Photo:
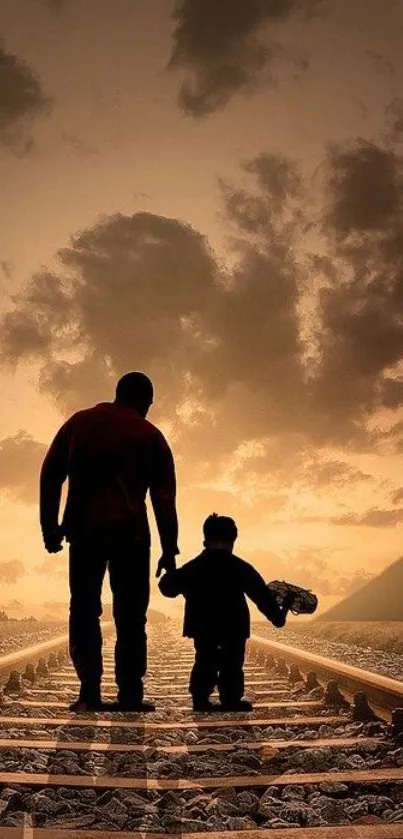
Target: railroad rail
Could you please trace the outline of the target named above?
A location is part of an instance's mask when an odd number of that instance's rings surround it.
[[[67,709],[78,688],[68,656],[66,635],[0,658],[1,707],[0,720],[0,839],[111,839],[155,839],[163,835],[179,835],[184,839],[288,839],[294,835],[300,839],[403,839],[403,684],[332,660],[256,636],[250,639],[245,670],[247,694],[254,701],[254,711],[248,714],[193,714],[186,688],[194,653],[188,641],[181,639],[179,627],[169,621],[151,628],[149,640],[149,670],[146,693],[157,702],[155,714],[108,713],[72,715]],[[104,699],[115,698],[111,624],[105,624]]]
[[[338,688],[348,701],[352,701],[357,692],[364,693],[367,701],[371,702],[373,709],[383,718],[389,721],[391,717],[391,710],[403,708],[403,682],[331,659],[326,657],[263,638],[253,634],[251,640],[255,650],[263,656],[268,665],[273,664],[284,671],[284,664],[294,668],[302,673],[314,672],[319,683],[327,685],[331,680],[337,680]]]

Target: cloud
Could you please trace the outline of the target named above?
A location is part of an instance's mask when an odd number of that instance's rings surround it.
[[[183,221],[143,212],[127,216],[119,214],[103,217],[96,225],[73,236],[68,246],[59,251],[59,272],[39,272],[13,300],[13,306],[1,321],[1,359],[4,366],[33,361],[39,365],[39,387],[66,415],[96,401],[113,398],[115,379],[128,369],[146,369],[156,384],[156,400],[149,419],[163,424],[176,453],[180,474],[188,482],[213,485],[225,470],[238,490],[265,496],[268,502],[296,480],[319,490],[370,479],[347,463],[348,451],[375,447],[377,437],[367,424],[384,407],[400,408],[402,388],[396,369],[403,355],[403,327],[400,316],[402,165],[399,157],[383,147],[359,142],[330,148],[326,163],[322,236],[328,252],[322,258],[305,249],[312,209],[311,197],[295,163],[278,154],[264,153],[242,165],[249,185],[241,188],[221,182],[222,218],[227,226],[231,263],[216,259],[205,236]],[[324,446],[346,451],[346,459],[322,457]],[[316,294],[315,319],[311,317],[312,299]]]
[[[390,148],[359,140],[352,143],[331,147],[327,160],[328,173],[325,197],[324,231],[334,270],[332,277],[327,277],[319,292],[319,307],[320,333],[318,337],[318,368],[311,382],[312,406],[321,411],[322,427],[325,434],[332,430],[339,438],[356,439],[363,433],[367,419],[385,407],[397,408],[402,402],[403,392],[398,367],[403,355],[403,323],[399,313],[402,294],[402,267],[401,248],[403,200],[402,158]]]
[[[225,107],[237,92],[249,92],[254,89],[264,71],[270,71],[278,56],[285,52],[277,42],[280,31],[277,26],[296,13],[311,11],[317,6],[317,0],[245,0],[241,3],[235,3],[231,0],[222,0],[218,3],[213,0],[178,0],[173,16],[175,24],[172,54],[167,69],[183,70],[187,76],[180,89],[179,105],[184,112],[195,117],[205,117]]]
[[[62,133],[62,141],[75,156],[85,158],[93,157],[98,154],[98,149],[93,145],[74,134]]]
[[[241,492],[236,488],[232,491],[217,489],[212,485],[200,486],[189,485],[185,487],[179,487],[178,500],[178,509],[180,521],[186,524],[186,528],[194,534],[193,543],[197,546],[202,544],[202,524],[206,517],[214,512],[234,518],[238,526],[240,538],[244,535],[248,528],[255,527],[267,520],[268,515],[276,514],[287,504],[288,496],[283,493],[261,493],[259,497],[247,500],[245,491]]]
[[[398,161],[394,150],[380,147],[373,143],[361,141],[344,146],[330,145],[328,161],[329,173],[328,186],[332,199],[327,216],[327,223],[341,240],[348,235],[386,231],[393,221],[401,204],[401,187],[399,175]]]
[[[39,492],[39,472],[47,447],[37,441],[25,431],[21,430],[16,434],[0,440],[0,493],[5,493],[11,500],[28,504],[38,504]]]
[[[66,562],[61,562],[60,555],[47,555],[42,562],[34,567],[34,569],[37,574],[64,580],[68,579],[68,572],[66,566]]]
[[[403,502],[403,487],[399,487],[399,488],[395,490],[392,494],[391,499],[394,504],[399,504],[402,500]]]
[[[376,574],[371,573],[363,569],[357,569],[350,577],[341,577],[341,583],[340,594],[345,597],[354,593],[376,577]]]
[[[0,267],[4,276],[7,280],[11,280],[13,276],[13,266],[11,262],[8,260],[4,259],[0,261]]]
[[[6,585],[10,585],[14,584],[22,577],[26,575],[26,571],[22,562],[18,560],[10,560],[12,561],[0,562],[0,581]]]
[[[328,520],[332,523],[337,525],[362,526],[379,528],[388,527],[394,527],[400,525],[403,521],[403,509],[382,509],[374,507],[361,514],[353,513],[348,513],[344,515],[332,517]]]
[[[4,609],[7,611],[13,611],[23,613],[25,610],[23,603],[14,598],[9,601],[5,602]]]
[[[383,76],[387,76],[392,79],[396,73],[396,69],[392,61],[391,61],[381,54],[376,51],[371,49],[367,49],[366,54],[375,68],[378,74]]]
[[[320,596],[337,595],[341,597],[351,593],[369,581],[373,576],[363,569],[359,569],[350,575],[339,574],[337,570],[337,553],[333,551],[318,549],[303,546],[299,549],[278,554],[262,550],[258,550],[250,553],[247,558],[259,571],[267,582],[276,579],[285,580],[309,589]]]
[[[316,455],[312,458],[309,458],[305,467],[305,472],[309,485],[316,488],[328,487],[330,486],[334,488],[350,486],[354,483],[371,481],[373,476],[351,466],[348,462],[336,460],[322,459]]]
[[[403,138],[403,97],[396,97],[386,106],[386,113],[388,124],[388,129],[386,133],[386,136],[389,141],[393,143],[397,143],[402,142]]]
[[[66,0],[39,0],[40,3],[51,12],[56,15],[62,14],[66,7]]]
[[[51,101],[43,92],[41,82],[32,68],[16,55],[6,51],[0,41],[0,143],[22,155],[27,153],[33,148],[33,138],[26,134],[28,124],[37,116],[47,114],[51,107]]]

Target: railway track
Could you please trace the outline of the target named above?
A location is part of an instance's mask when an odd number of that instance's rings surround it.
[[[0,720],[0,839],[106,839],[116,834],[122,839],[153,839],[165,833],[201,839],[208,835],[223,839],[288,839],[294,835],[300,839],[403,839],[403,684],[253,636],[250,642],[246,668],[246,694],[255,701],[252,714],[193,714],[187,691],[188,676],[193,657],[191,644],[180,637],[179,627],[170,623],[149,628],[149,665],[146,694],[157,702],[156,713],[145,715],[111,713],[72,715],[66,709],[77,692],[77,683],[67,655],[67,636],[0,658],[0,680],[3,684]],[[104,699],[114,699],[112,634],[106,625]]]

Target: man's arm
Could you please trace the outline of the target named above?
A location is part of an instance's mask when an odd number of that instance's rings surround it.
[[[280,628],[285,625],[287,611],[280,608],[274,595],[267,586],[263,578],[256,570],[253,566],[242,560],[241,570],[244,592],[251,599],[266,618],[272,622],[275,627]]]
[[[159,431],[154,444],[152,472],[150,484],[150,495],[161,543],[162,556],[158,565],[157,576],[159,576],[162,569],[175,570],[175,557],[179,552],[178,543],[178,522],[176,508],[176,476],[173,456],[170,448],[163,435]]]
[[[62,549],[61,544],[62,536],[58,521],[62,487],[68,473],[68,452],[69,428],[66,422],[59,430],[51,444],[43,462],[40,474],[40,523],[46,549],[50,552],[56,552]]]

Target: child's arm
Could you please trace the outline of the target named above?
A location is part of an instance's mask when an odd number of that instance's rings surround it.
[[[264,580],[261,576],[249,563],[242,561],[242,565],[243,585],[245,594],[251,599],[266,618],[272,622],[275,627],[281,628],[285,625],[288,608],[286,603],[281,609],[278,604],[275,596],[268,588]]]
[[[158,585],[161,592],[164,596],[173,598],[183,593],[183,578],[182,569],[178,569],[178,570],[166,572],[159,581]]]

